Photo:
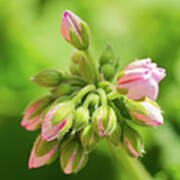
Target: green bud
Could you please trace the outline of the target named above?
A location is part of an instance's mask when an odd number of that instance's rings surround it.
[[[94,75],[90,67],[86,58],[82,58],[84,59],[81,59],[80,64],[80,72],[81,76],[85,79],[90,83],[92,83],[94,78]]]
[[[72,88],[69,84],[65,83],[62,84],[56,88],[52,89],[51,92],[52,96],[56,98],[60,96],[64,96],[68,95],[72,92]]]
[[[108,44],[107,46],[103,51],[99,59],[100,65],[102,65],[106,63],[113,62],[114,58],[114,55],[112,45]]]
[[[55,87],[59,85],[63,80],[63,76],[61,72],[57,71],[52,69],[53,70],[49,69],[51,70],[47,70],[43,71],[32,77],[31,78],[32,81],[38,85],[44,87]]]
[[[35,107],[37,107],[33,109],[35,109],[30,115],[28,118],[29,119],[31,119],[38,115],[47,107],[54,101],[53,97],[49,95],[42,97],[35,100],[28,105],[25,111],[26,112],[28,112],[29,109]]]
[[[85,150],[85,151],[89,152],[93,150],[96,146],[100,140],[100,138],[93,129],[92,124],[90,124],[85,128],[84,128],[80,135],[80,140],[82,145]]]
[[[107,64],[103,64],[101,68],[101,72],[103,73],[105,79],[110,80],[113,78],[115,69],[114,70],[114,65],[111,63],[105,63]]]
[[[70,72],[74,75],[80,76],[78,75],[80,75],[79,68],[79,64],[71,63],[70,68],[69,66]]]
[[[59,107],[54,114],[52,121],[52,123],[53,125],[61,123],[63,121],[69,116],[71,117],[72,116],[73,118],[73,115],[75,107],[74,103],[71,101],[67,101],[63,102],[61,106],[60,105],[60,109]]]
[[[123,128],[123,145],[127,153],[131,156],[138,158],[138,157],[143,155],[144,151],[144,148],[143,143],[141,137],[138,133],[137,131],[130,127],[126,125]]]
[[[86,125],[87,127],[87,124],[90,118],[90,114],[88,109],[82,106],[83,107],[80,107],[76,109],[74,121],[73,126],[73,131],[75,132],[85,127]]]
[[[103,81],[99,83],[98,87],[104,89],[106,93],[109,93],[113,91],[113,86],[110,82],[106,81]]]
[[[62,168],[65,174],[77,173],[80,170],[84,167],[87,161],[88,157],[88,156],[83,149],[79,142],[75,140],[70,141],[68,144],[64,146],[61,152],[60,159],[61,168]]]
[[[121,124],[117,123],[116,127],[113,133],[109,136],[108,135],[108,140],[117,147],[118,147],[121,141],[122,130],[120,125]]]
[[[111,107],[104,105],[100,107],[94,112],[92,119],[92,121],[93,127],[97,134],[101,136],[110,135],[112,134],[116,127],[117,120],[116,115],[114,111]]]
[[[82,59],[85,59],[84,53],[81,51],[75,50],[72,55],[72,61],[77,64],[81,62]]]

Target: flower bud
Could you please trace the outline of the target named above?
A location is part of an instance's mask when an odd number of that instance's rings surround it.
[[[85,127],[87,124],[90,118],[90,114],[88,109],[82,106],[82,107],[77,108],[75,114],[73,125],[73,130],[74,132],[79,130]]]
[[[106,63],[113,62],[114,56],[113,50],[111,45],[109,43],[107,46],[103,51],[99,59],[100,65],[102,65]]]
[[[71,91],[71,86],[70,85],[66,83],[64,83],[60,84],[57,88],[52,89],[51,92],[52,96],[56,98],[61,96],[65,96],[70,94],[72,90]]]
[[[158,105],[154,102],[148,98],[146,98],[140,101],[135,101],[128,99],[126,101],[127,106],[131,114],[132,120],[138,124],[141,125],[151,126],[155,126],[155,127],[160,125],[163,124],[163,117],[161,113],[162,113]]]
[[[141,137],[138,133],[137,131],[126,125],[125,125],[123,129],[123,145],[127,153],[132,156],[138,158],[138,157],[143,155],[144,151],[144,147],[143,144]]]
[[[43,139],[47,141],[51,141],[57,138],[62,136],[66,133],[67,133],[70,128],[71,128],[72,124],[73,114],[71,113],[67,114],[62,120],[60,117],[60,122],[59,120],[58,124],[53,125],[52,123],[54,114],[55,114],[58,109],[59,111],[59,108],[63,108],[64,102],[61,103],[54,106],[51,106],[44,115],[43,119],[42,128],[42,135]]]
[[[122,130],[120,124],[118,123],[117,122],[116,127],[113,133],[109,136],[108,137],[109,142],[110,142],[116,146],[117,147],[118,147],[121,141]]]
[[[26,110],[25,115],[21,123],[21,125],[27,129],[27,130],[31,131],[35,130],[39,128],[41,124],[41,118],[43,110],[47,107],[53,102],[53,98],[52,97],[48,95],[49,96],[46,96],[42,98],[36,100],[31,103],[28,106]]]
[[[53,116],[52,123],[52,125],[55,125],[60,123],[64,121],[67,117],[72,116],[72,115],[74,112],[75,106],[73,102],[71,101],[66,101],[61,104],[61,105],[56,111]]]
[[[72,55],[72,61],[77,64],[81,62],[82,59],[85,59],[84,53],[81,51],[75,50]]]
[[[83,147],[85,150],[85,151],[89,152],[95,148],[98,143],[100,139],[100,138],[93,129],[92,124],[89,124],[88,126],[84,128],[80,135],[80,137],[81,143]]]
[[[33,147],[30,157],[29,162],[29,168],[37,168],[42,166],[48,164],[52,163],[57,157],[58,153],[58,149],[59,143],[57,141],[49,142],[49,143],[42,140],[42,139],[41,135],[39,135],[36,140]]]
[[[103,74],[105,79],[107,80],[111,80],[113,78],[115,69],[113,64],[111,63],[107,63],[103,65],[102,64],[101,71]]]
[[[87,161],[88,157],[88,156],[84,151],[82,147],[78,141],[74,140],[71,141],[71,142],[64,146],[61,152],[60,159],[61,168],[62,168],[65,174],[77,173],[78,171],[84,167]]]
[[[83,58],[82,60],[81,58],[79,69],[81,76],[85,79],[90,83],[92,83],[95,77],[94,78],[94,73],[93,73],[91,68],[90,67],[86,58]]]
[[[61,32],[65,39],[76,48],[80,50],[84,50],[88,48],[89,46],[89,39],[90,34],[89,30],[88,25],[77,16],[75,14],[68,10],[67,9],[63,15],[63,17],[61,25]]]
[[[114,111],[111,107],[107,106],[104,105],[104,106],[99,107],[94,113],[92,119],[92,121],[93,127],[97,134],[101,136],[110,135],[112,134],[116,127],[116,122],[117,120],[116,115]]]
[[[62,81],[63,80],[63,76],[61,72],[51,69],[49,70],[47,70],[43,71],[32,77],[31,78],[32,81],[38,85],[44,87],[55,87],[59,85]]]

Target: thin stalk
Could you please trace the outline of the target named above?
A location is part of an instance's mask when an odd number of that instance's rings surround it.
[[[102,106],[103,105],[107,105],[107,97],[105,91],[102,89],[98,89],[98,92],[100,96]]]
[[[69,75],[65,75],[64,80],[67,81],[75,81],[79,82],[84,85],[87,85],[89,83],[87,81],[82,78],[78,76],[73,75],[75,76]]]
[[[119,167],[129,180],[153,180],[151,176],[147,171],[140,161],[138,159],[132,158],[125,152],[122,146],[119,146],[118,148],[114,146],[110,143],[109,142],[109,146],[111,150],[113,153],[114,157],[116,160],[119,166]]]
[[[76,104],[80,101],[80,98],[81,100],[83,96],[84,96],[91,91],[95,90],[95,86],[93,85],[88,85],[82,89],[81,90],[73,99],[72,101]]]
[[[99,79],[99,72],[94,60],[89,50],[90,49],[86,49],[85,51],[84,49],[84,52],[86,56],[87,57],[92,70],[95,76],[95,84],[98,85]]]

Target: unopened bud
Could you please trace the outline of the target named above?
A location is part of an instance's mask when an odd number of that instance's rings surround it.
[[[113,133],[109,136],[108,135],[108,140],[117,147],[118,147],[121,141],[122,130],[120,124],[118,123],[117,122],[116,127]]]
[[[42,135],[43,139],[47,141],[51,141],[58,138],[63,136],[64,134],[68,132],[68,131],[71,127],[72,126],[73,114],[72,112],[69,112],[69,114],[65,114],[65,113],[60,116],[59,117],[58,123],[54,125],[52,122],[53,122],[53,118],[58,109],[59,112],[61,107],[64,109],[64,107],[63,107],[65,102],[61,102],[63,103],[57,104],[55,105],[50,107],[44,115],[43,117],[42,130]]]
[[[90,124],[85,128],[84,128],[80,135],[80,137],[81,143],[83,147],[85,150],[85,151],[89,152],[95,148],[98,143],[100,139],[100,138],[93,129],[92,124]]]
[[[163,120],[162,111],[161,111],[159,106],[153,101],[148,98],[146,98],[139,101],[135,101],[130,99],[126,99],[126,103],[129,110],[131,114],[132,118],[133,121],[140,125],[152,126],[156,126],[155,127],[160,125],[163,124]]]
[[[100,65],[102,65],[106,63],[113,62],[114,56],[113,50],[111,45],[109,43],[107,46],[103,51],[99,59]]]
[[[80,170],[84,167],[87,161],[88,157],[88,156],[83,149],[79,142],[75,140],[73,140],[65,146],[63,148],[61,152],[60,159],[61,168],[62,168],[65,174],[77,173]]]
[[[69,67],[70,71],[73,75],[75,75],[79,76],[80,75],[79,68],[79,64],[71,63]]]
[[[76,48],[80,50],[84,50],[88,48],[89,46],[89,39],[90,34],[89,30],[88,25],[77,16],[73,13],[71,11],[67,10],[63,15],[63,17],[61,27],[61,32],[63,36],[64,36],[66,40]]]
[[[59,85],[62,81],[63,80],[63,76],[61,72],[54,70],[47,70],[43,71],[32,77],[31,78],[32,81],[38,85],[44,87],[55,87]]]
[[[54,141],[52,142],[47,143],[42,139],[41,135],[39,135],[34,144],[33,147],[30,157],[29,162],[29,168],[37,168],[42,166],[48,164],[52,163],[57,157],[58,153],[58,149],[59,143]]]
[[[54,125],[58,124],[63,121],[69,116],[73,116],[72,115],[74,112],[75,106],[73,102],[71,101],[66,101],[65,103],[64,101],[61,105],[56,111],[53,116],[52,123]]]
[[[115,71],[114,73],[115,70],[114,65],[111,63],[107,63],[103,65],[102,64],[101,71],[103,74],[105,79],[107,80],[111,80],[114,75]]]
[[[127,153],[132,156],[138,158],[138,157],[143,155],[144,151],[144,148],[143,143],[141,137],[138,133],[137,131],[130,127],[126,125],[123,128],[123,145]]]
[[[39,128],[41,124],[41,119],[42,113],[45,109],[46,108],[52,103],[54,99],[50,96],[48,96],[50,95],[46,96],[42,98],[36,100],[31,103],[28,106],[25,112],[25,115],[21,123],[21,125],[27,129],[27,130],[31,131],[35,130]]]
[[[84,53],[81,51],[75,50],[72,55],[72,61],[77,64],[81,62],[82,59],[85,59]]]
[[[90,118],[90,114],[88,109],[82,106],[82,107],[77,108],[75,114],[73,125],[73,131],[77,131],[85,127],[86,125],[87,127],[87,124]]]
[[[99,136],[111,135],[115,129],[116,127],[117,120],[116,115],[114,111],[111,107],[105,105],[100,107],[94,112],[92,119],[92,121],[93,127],[97,134],[101,135]]]

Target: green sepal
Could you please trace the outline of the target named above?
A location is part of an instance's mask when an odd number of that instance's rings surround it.
[[[75,106],[73,102],[71,101],[65,101],[67,102],[63,102],[60,108],[58,108],[54,114],[53,118],[52,119],[52,123],[53,125],[61,123],[63,121],[70,115],[74,112]]]
[[[90,42],[90,31],[88,25],[85,23],[81,22],[80,25],[81,23],[81,36],[83,44],[83,49],[85,49],[83,50],[88,49]]]
[[[101,72],[103,73],[105,79],[107,80],[111,80],[113,77],[115,73],[115,71],[114,64],[110,63],[106,63],[104,64],[103,64],[101,68]]]
[[[71,29],[70,30],[70,36],[71,44],[76,48],[80,50],[83,50],[84,48],[82,44],[82,42],[80,38],[81,37],[77,37],[79,36]]]

